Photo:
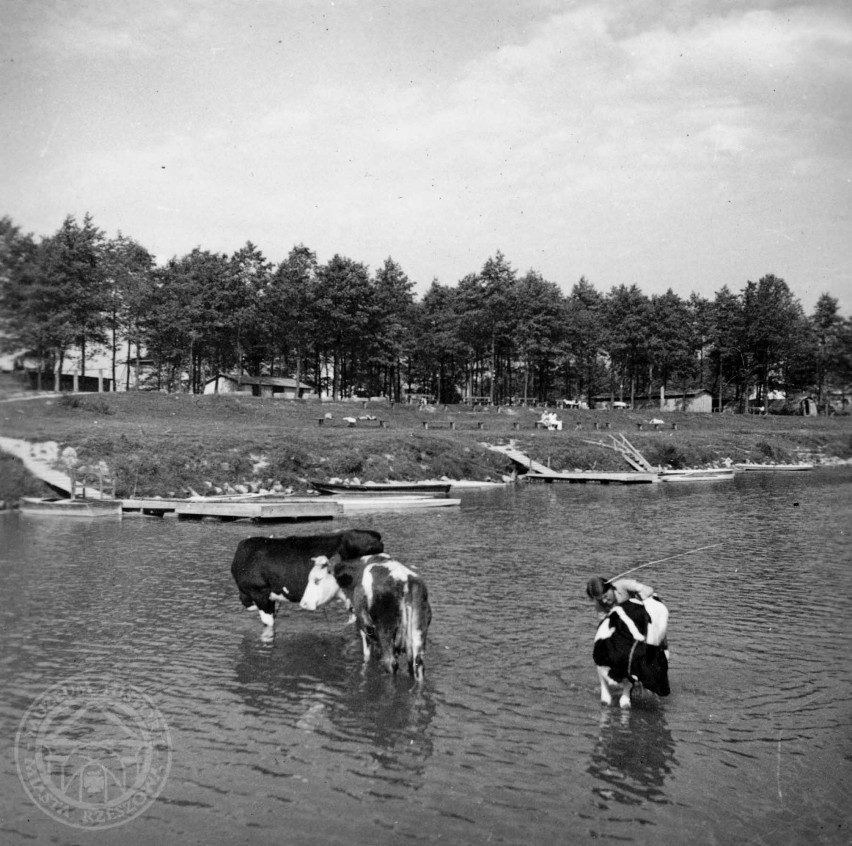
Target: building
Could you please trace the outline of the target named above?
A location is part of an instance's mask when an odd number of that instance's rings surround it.
[[[683,392],[667,392],[661,387],[659,394],[634,395],[633,399],[633,409],[652,409],[660,411],[680,411],[710,413],[713,409],[713,398],[711,392],[705,389],[700,389]],[[593,397],[594,408],[626,408],[628,404],[621,402],[612,402],[611,396],[607,394]]]
[[[303,398],[314,391],[311,386],[291,378],[266,376],[252,377],[253,376],[220,373],[206,381],[204,387],[204,394],[229,394],[234,393],[250,395],[260,397],[270,397],[286,399],[292,399]]]

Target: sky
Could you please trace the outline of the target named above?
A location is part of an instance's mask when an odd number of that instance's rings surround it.
[[[121,232],[147,247],[160,264],[198,248],[230,254],[251,241],[275,264],[302,243],[324,264],[337,253],[376,269],[392,256],[423,295],[433,281],[452,286],[501,251],[520,275],[532,269],[567,292],[583,276],[600,291],[635,283],[644,293],[712,296],[725,285],[735,292],[770,272],[785,279],[808,313],[824,292],[838,299],[843,315],[852,316],[852,7],[848,0],[595,0],[133,0],[0,0],[0,214],[37,237],[53,235],[67,215],[90,215],[109,238]]]

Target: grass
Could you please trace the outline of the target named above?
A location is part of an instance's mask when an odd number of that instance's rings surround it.
[[[230,395],[199,396],[133,392],[112,394],[54,395],[5,401],[0,406],[0,433],[7,436],[74,446],[84,466],[104,460],[114,478],[117,495],[179,495],[191,489],[202,492],[238,485],[267,487],[275,484],[305,491],[309,479],[413,480],[446,477],[457,479],[499,479],[514,470],[506,456],[488,450],[482,442],[505,443],[513,439],[520,450],[556,469],[627,470],[627,466],[616,452],[588,441],[608,442],[611,435],[624,435],[654,464],[682,467],[712,466],[727,458],[737,461],[791,461],[814,453],[845,459],[852,457],[852,421],[848,418],[765,417],[647,411],[560,411],[564,426],[560,433],[535,429],[540,410],[526,408],[475,410],[462,406],[440,406],[431,410],[384,402],[293,401]],[[11,481],[0,486],[0,499],[23,494],[26,473],[3,472]],[[375,416],[349,427],[343,417]],[[647,422],[657,416],[667,423],[655,431]]]

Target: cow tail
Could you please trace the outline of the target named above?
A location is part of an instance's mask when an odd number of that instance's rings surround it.
[[[409,580],[405,615],[406,649],[410,672],[418,678],[423,678],[423,653],[425,649],[424,637],[428,626],[428,617],[424,619],[428,603],[426,588],[423,582],[416,578]]]

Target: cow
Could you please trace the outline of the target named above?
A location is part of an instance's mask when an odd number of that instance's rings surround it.
[[[395,673],[399,666],[398,656],[405,653],[410,675],[421,681],[426,673],[424,659],[428,629],[431,622],[431,611],[426,583],[414,572],[389,555],[366,555],[354,560],[317,556],[300,606],[311,611],[335,598],[341,599],[351,610],[362,641],[364,662],[369,662],[373,647],[378,647],[381,665],[388,673]]]
[[[273,537],[252,537],[244,539],[238,544],[230,570],[238,587],[240,600],[247,610],[258,610],[262,624],[271,630],[274,625],[277,603],[286,600],[296,603],[301,601],[315,557],[338,555],[342,558],[354,558],[383,552],[384,547],[379,532],[362,529],[352,529],[334,533],[277,538]]]
[[[601,703],[610,706],[612,699],[609,688],[621,685],[622,691],[619,701],[620,708],[629,708],[631,703],[630,695],[635,682],[640,682],[644,688],[661,696],[669,696],[667,632],[668,608],[655,597],[644,600],[632,599],[613,608],[599,624],[595,637],[593,655],[601,685]]]

